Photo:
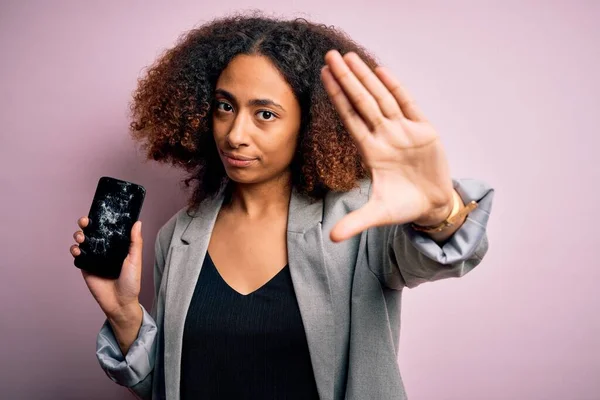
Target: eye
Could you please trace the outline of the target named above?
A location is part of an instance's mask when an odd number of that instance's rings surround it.
[[[217,109],[220,111],[229,112],[233,111],[233,107],[229,104],[225,102],[220,101],[218,102],[217,103]]]
[[[275,114],[269,111],[260,111],[259,110],[258,115],[261,115],[263,120],[268,121],[273,119],[277,116]]]

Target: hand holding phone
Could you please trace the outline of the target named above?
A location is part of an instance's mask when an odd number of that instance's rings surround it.
[[[88,217],[83,217],[78,220],[79,229],[73,235],[77,244],[73,245],[70,250],[75,259],[74,264],[80,268],[88,288],[106,315],[117,335],[124,337],[123,342],[131,341],[124,338],[130,336],[135,337],[141,321],[141,309],[139,305],[139,298],[141,278],[143,241],[141,231],[141,221],[137,221],[142,204],[144,191],[134,187],[124,188],[122,181],[104,177],[100,179]],[[101,224],[93,225],[93,219],[110,218]],[[106,232],[122,232],[127,229],[128,235],[110,234]],[[97,240],[107,239],[101,247]],[[123,201],[122,196],[131,201]],[[125,245],[125,255],[121,250]],[[114,215],[121,214],[121,218]],[[120,260],[119,265],[114,264]]]

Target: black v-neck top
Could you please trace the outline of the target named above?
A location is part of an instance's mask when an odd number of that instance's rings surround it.
[[[234,290],[224,281],[207,253],[189,308],[184,327],[181,372],[181,399],[232,399],[239,400],[300,399],[304,400],[319,399],[317,391],[305,333],[288,265],[267,283],[249,295],[243,295]]]

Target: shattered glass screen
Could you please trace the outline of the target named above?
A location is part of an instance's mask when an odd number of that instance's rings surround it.
[[[95,265],[95,270],[99,267],[106,268],[113,268],[115,263],[120,266],[127,254],[130,241],[130,234],[132,226],[138,219],[145,193],[144,188],[133,183],[106,177],[102,177],[99,182],[92,204],[89,215],[90,223],[84,230],[85,240],[80,246],[82,258],[94,263],[103,262],[107,265]],[[87,269],[82,265],[80,268]]]

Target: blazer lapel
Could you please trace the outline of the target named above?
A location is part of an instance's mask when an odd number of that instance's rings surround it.
[[[299,194],[294,190],[291,197],[288,221],[287,245],[288,249],[288,261],[293,284],[306,333],[312,365],[320,398],[325,400],[333,398],[334,390],[333,374],[334,370],[334,323],[330,284],[324,257],[321,221],[322,223],[323,204],[322,200],[312,201],[307,197]]]
[[[182,344],[185,320],[207,250],[212,230],[224,197],[220,195],[215,198],[205,200],[189,223],[182,235],[181,242],[172,247],[167,280],[164,322],[164,360],[165,390],[167,399],[180,399],[180,376]]]

